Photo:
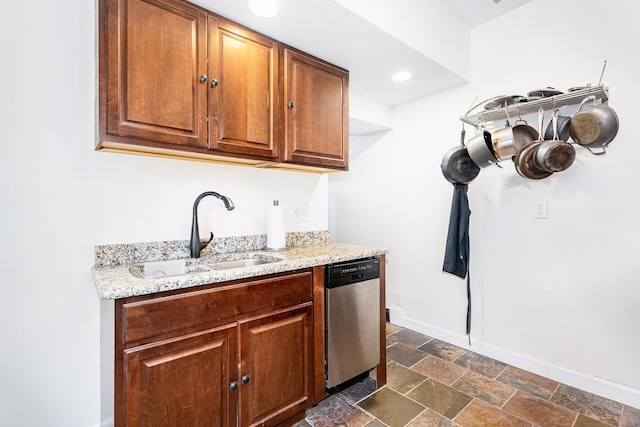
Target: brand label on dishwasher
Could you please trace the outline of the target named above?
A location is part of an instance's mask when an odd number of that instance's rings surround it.
[[[362,272],[366,271],[371,270],[373,269],[373,265],[369,264],[366,264],[362,265],[358,265],[345,267],[341,268],[340,273],[341,275],[350,274],[358,272]]]

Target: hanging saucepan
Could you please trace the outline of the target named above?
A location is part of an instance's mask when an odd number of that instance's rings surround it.
[[[492,149],[495,156],[498,161],[511,158],[516,152],[515,148],[514,133],[508,122],[505,128],[499,129],[491,132]]]
[[[527,125],[525,120],[517,119],[515,127],[509,127],[508,122],[506,127],[492,132],[491,135],[493,151],[498,161],[508,159],[512,159],[515,154],[522,148],[538,138],[538,132],[533,128]],[[525,124],[517,124],[522,122]]]
[[[527,145],[518,151],[514,159],[514,164],[517,172],[523,177],[528,179],[537,180],[545,178],[551,175],[552,172],[545,171],[538,168],[534,163],[533,159],[538,148],[545,140],[538,139]],[[538,120],[539,120],[538,134],[542,135],[544,112],[540,107]],[[543,138],[540,135],[539,138]]]
[[[571,117],[566,116],[558,115],[557,120],[557,131],[558,139],[564,141],[568,141],[570,137],[570,125]],[[545,141],[557,139],[554,136],[554,126],[553,122],[550,122],[545,131],[544,137]]]
[[[564,171],[573,164],[576,155],[574,147],[565,141],[558,138],[558,123],[559,111],[555,110],[552,118],[553,134],[553,139],[546,140],[538,146],[533,160],[536,167],[547,172],[557,172]]]
[[[481,168],[487,167],[493,165],[497,165],[497,160],[493,151],[491,137],[491,133],[481,128],[479,133],[473,136],[467,143],[468,154],[476,165]]]
[[[479,173],[480,169],[473,161],[469,155],[467,149],[464,145],[465,130],[463,128],[461,132],[461,141],[460,145],[452,148],[447,152],[443,158],[441,165],[441,169],[444,176],[451,184],[466,184],[472,181]]]
[[[619,127],[619,123],[618,116],[612,108],[605,104],[595,104],[595,96],[592,95],[584,99],[581,103],[578,111],[572,118],[570,122],[570,135],[577,143],[586,148],[593,154],[599,155],[606,154],[606,148],[617,134]],[[593,152],[591,148],[603,148],[603,152]],[[594,103],[590,106],[583,108],[584,104],[590,100]]]

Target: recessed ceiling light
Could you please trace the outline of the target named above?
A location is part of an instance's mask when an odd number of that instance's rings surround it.
[[[394,81],[399,82],[405,81],[411,78],[412,74],[410,72],[404,71],[400,71],[392,75],[391,79]]]
[[[279,11],[278,3],[274,0],[249,0],[249,8],[252,13],[257,16],[265,18],[270,18],[276,16]]]

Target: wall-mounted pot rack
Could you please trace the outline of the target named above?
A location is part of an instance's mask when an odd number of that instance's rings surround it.
[[[603,103],[608,102],[608,88],[600,84],[599,86],[589,87],[553,96],[547,97],[532,101],[512,104],[506,107],[481,111],[475,114],[462,116],[460,120],[477,128],[482,124],[498,120],[515,119],[516,117],[538,112],[539,108],[546,110],[550,110],[569,105],[580,104],[587,97],[593,95]]]

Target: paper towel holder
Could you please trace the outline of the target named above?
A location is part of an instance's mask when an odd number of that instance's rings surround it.
[[[273,207],[277,211],[267,211],[267,230],[266,243],[264,251],[277,252],[285,251],[289,250],[286,244],[286,231],[284,227],[284,214],[281,209],[282,209],[279,205],[279,200],[273,200]],[[270,244],[270,240],[274,238],[269,234],[273,231],[273,226],[271,220],[273,217],[274,212],[279,212],[279,215],[275,217],[276,221],[275,229],[276,236],[276,240],[271,242],[271,247]],[[270,225],[272,225],[271,231],[270,230]],[[276,223],[280,221],[280,225]]]

